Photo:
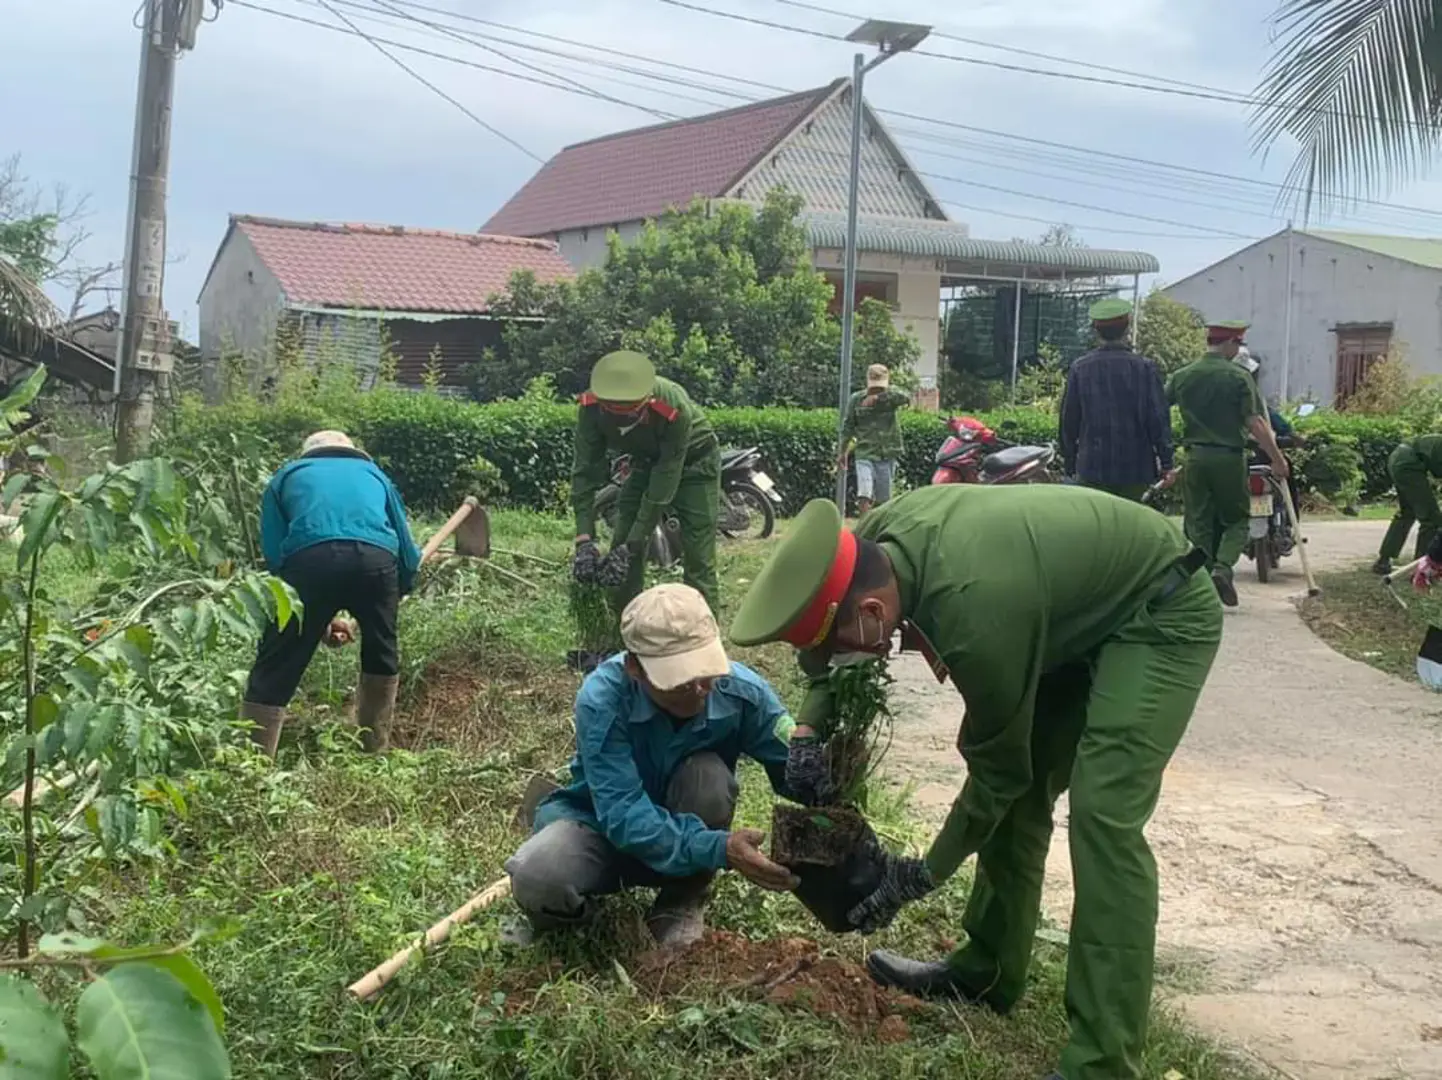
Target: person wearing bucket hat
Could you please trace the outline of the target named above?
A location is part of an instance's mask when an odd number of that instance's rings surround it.
[[[350,627],[335,617],[342,608],[357,621],[361,638],[361,672],[357,695],[357,717],[367,751],[386,750],[398,681],[397,609],[400,598],[412,589],[421,557],[409,530],[404,504],[391,479],[341,431],[324,430],[306,437],[298,457],[280,468],[271,478],[262,497],[260,540],[267,567],[294,587],[304,603],[303,617],[264,631],[241,707],[241,717],[254,723],[254,738],[267,754],[274,757],[288,706],[318,645],[344,640]]]
[[[1207,553],[1212,580],[1225,605],[1236,607],[1238,598],[1233,579],[1234,567],[1247,544],[1250,509],[1246,442],[1249,433],[1266,454],[1277,477],[1287,480],[1291,471],[1276,442],[1254,379],[1234,361],[1243,345],[1248,323],[1227,321],[1207,325],[1208,354],[1174,373],[1167,386],[1168,400],[1180,410],[1187,455],[1181,481],[1184,506],[1184,531],[1194,545]]]
[[[1112,298],[1093,303],[1088,313],[1101,345],[1078,359],[1069,368],[1061,404],[1059,439],[1065,473],[1084,484],[1137,502],[1160,478],[1169,484],[1175,476],[1169,407],[1160,370],[1155,362],[1136,353],[1126,342],[1132,325],[1133,305],[1127,300]]]
[[[659,887],[647,924],[662,946],[681,946],[699,940],[704,927],[703,913],[715,871],[729,867],[763,888],[782,891],[794,887],[794,876],[762,855],[760,832],[730,828],[738,795],[736,764],[743,755],[762,763],[776,792],[786,794],[784,774],[791,719],[768,684],[746,666],[728,660],[714,618],[703,597],[692,587],[677,583],[657,586],[637,595],[621,613],[621,636],[627,651],[604,662],[586,677],[575,703],[576,754],[571,764],[571,784],[550,794],[537,808],[532,835],[506,864],[515,899],[536,930],[564,929],[585,923],[596,913],[595,898],[631,887]]]
[[[854,455],[858,514],[865,514],[872,506],[890,500],[896,464],[904,448],[897,411],[908,405],[910,399],[906,394],[890,389],[890,373],[886,365],[871,364],[867,370],[865,389],[851,394],[842,433],[842,450],[838,468],[844,471],[848,456]]]
[[[643,588],[646,545],[664,511],[669,508],[679,521],[683,579],[702,594],[714,611],[717,603],[716,539],[721,477],[719,444],[708,419],[680,385],[657,375],[651,361],[639,353],[618,350],[601,358],[592,369],[590,389],[580,396],[571,495],[576,531],[573,571],[578,580],[616,588],[615,605],[619,611]],[[631,470],[619,499],[612,550],[603,558],[595,541],[595,496],[608,479],[608,456],[612,454],[630,454]]]
[[[894,633],[923,653],[940,679],[949,677],[965,701],[958,742],[967,778],[940,832],[922,859],[886,854],[880,884],[848,917],[864,933],[886,926],[905,903],[923,897],[976,855],[974,884],[963,919],[965,943],[944,960],[923,963],[880,949],[867,958],[874,979],[912,993],[966,998],[1006,1012],[1026,988],[1057,798],[1070,787],[1069,840],[1075,884],[1065,997],[1072,1030],[1057,1073],[1068,1080],[1140,1080],[1153,976],[1159,882],[1143,831],[1158,799],[1164,770],[1185,731],[1221,640],[1221,605],[1201,569],[1204,560],[1165,517],[1144,506],[1078,486],[957,486],[926,487],[900,496],[846,531],[834,504],[814,500],[798,515],[743,599],[730,628],[730,640],[743,645],[785,640],[799,649],[803,671],[816,673],[838,654],[888,653]],[[832,708],[830,680],[816,677],[797,717],[793,746],[824,729]]]

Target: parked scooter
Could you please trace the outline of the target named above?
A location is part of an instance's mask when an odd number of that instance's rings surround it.
[[[718,533],[730,539],[748,538],[765,539],[772,534],[782,499],[773,480],[759,467],[760,453],[757,447],[740,449],[732,448],[721,451],[722,487],[717,526]],[[669,569],[678,562],[681,549],[679,520],[670,512],[663,515],[652,536],[648,549],[648,558],[661,569]],[[621,455],[614,461],[610,483],[596,495],[597,517],[613,531],[621,489],[630,474],[629,455]]]
[[[949,435],[937,452],[931,484],[1015,484],[1056,482],[1050,468],[1057,454],[1054,445],[1019,445],[1008,442],[976,418],[968,416],[955,416],[948,421]]]

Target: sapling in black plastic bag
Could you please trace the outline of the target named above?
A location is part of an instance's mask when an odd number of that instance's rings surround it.
[[[827,778],[828,805],[815,807],[777,806],[772,815],[772,859],[792,870],[801,881],[795,893],[827,929],[837,933],[854,929],[846,914],[878,886],[883,869],[878,841],[863,816],[867,787],[889,745],[892,724],[886,696],[892,680],[883,658],[832,668],[827,675],[832,702],[831,716],[816,733],[824,749]]]

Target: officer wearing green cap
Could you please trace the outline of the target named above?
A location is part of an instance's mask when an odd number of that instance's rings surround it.
[[[1175,373],[1167,385],[1168,400],[1179,408],[1187,457],[1182,473],[1185,533],[1192,543],[1207,554],[1214,585],[1226,606],[1236,606],[1238,601],[1232,570],[1247,544],[1250,509],[1248,482],[1247,437],[1249,433],[1268,456],[1276,477],[1286,480],[1291,471],[1275,440],[1260,393],[1250,374],[1235,362],[1249,324],[1227,320],[1207,326],[1209,353]]]
[[[962,997],[1004,1012],[1016,1004],[1025,990],[1057,797],[1070,787],[1069,841],[1075,882],[1066,994],[1071,1033],[1055,1076],[1069,1080],[1140,1080],[1152,985],[1158,896],[1156,866],[1143,833],[1157,801],[1164,771],[1186,728],[1221,639],[1221,606],[1201,568],[1203,559],[1166,518],[1139,504],[1075,486],[957,486],[923,487],[876,508],[848,534],[834,505],[816,500],[803,509],[745,596],[729,632],[738,645],[784,640],[800,648],[803,669],[815,673],[837,654],[886,653],[898,629],[928,657],[939,678],[951,677],[965,704],[958,742],[968,775],[945,823],[923,859],[887,855],[882,884],[849,915],[864,933],[886,926],[902,906],[937,887],[975,854],[975,880],[963,921],[967,942],[944,960],[923,963],[881,950],[867,957],[873,978],[913,993]],[[832,708],[828,681],[816,679],[800,713],[792,742],[804,752],[814,727]],[[802,797],[821,786],[801,775],[800,762],[788,761],[787,787]]]
[[[1133,306],[1126,300],[1111,298],[1095,302],[1088,312],[1101,346],[1076,360],[1069,368],[1060,410],[1060,445],[1065,473],[1081,483],[1128,499],[1139,500],[1161,478],[1169,485],[1175,476],[1169,410],[1159,366],[1129,348],[1126,340],[1131,329]]]
[[[576,549],[573,572],[577,580],[615,587],[617,611],[642,590],[646,543],[668,506],[679,521],[684,581],[702,594],[713,611],[717,610],[715,552],[720,486],[720,449],[710,422],[681,386],[657,375],[651,361],[639,353],[618,350],[601,358],[592,369],[590,390],[580,396],[571,495],[576,527]],[[595,495],[608,478],[608,454],[630,454],[632,469],[620,496],[612,550],[603,559],[595,542]]]

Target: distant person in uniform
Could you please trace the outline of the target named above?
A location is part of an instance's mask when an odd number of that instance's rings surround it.
[[[1106,299],[1093,304],[1088,312],[1100,346],[1075,361],[1069,369],[1060,412],[1060,440],[1064,471],[1083,484],[1136,502],[1160,479],[1169,484],[1175,477],[1169,408],[1161,371],[1155,362],[1135,352],[1127,342],[1133,314],[1133,304],[1123,299]]]
[[[873,364],[868,369],[865,389],[851,394],[842,432],[842,450],[838,468],[844,472],[849,456],[854,456],[858,514],[864,514],[874,505],[885,503],[891,498],[896,466],[903,450],[898,411],[908,405],[910,400],[906,394],[891,390],[889,369],[883,364]]]
[[[1374,571],[1380,575],[1390,574],[1394,560],[1399,557],[1414,523],[1418,526],[1413,558],[1422,557],[1442,529],[1442,515],[1433,485],[1435,480],[1442,477],[1442,434],[1429,434],[1412,438],[1400,444],[1389,457],[1387,466],[1398,500],[1398,508],[1384,536]]]
[[[650,359],[638,353],[619,350],[602,357],[592,369],[590,389],[579,397],[571,498],[576,530],[573,572],[576,580],[616,588],[615,607],[618,612],[641,591],[644,581],[645,555],[652,533],[668,508],[679,520],[683,580],[703,595],[714,613],[717,603],[716,542],[721,476],[719,442],[704,412],[679,384],[658,376]],[[631,471],[620,495],[611,550],[603,557],[595,541],[596,495],[609,476],[608,454],[630,454]]]
[[[1208,355],[1176,371],[1167,385],[1168,399],[1180,409],[1187,457],[1181,475],[1185,533],[1195,547],[1206,553],[1213,583],[1224,604],[1233,608],[1239,602],[1233,579],[1235,565],[1247,544],[1250,510],[1247,435],[1251,435],[1265,452],[1277,477],[1286,480],[1291,471],[1275,440],[1259,393],[1250,375],[1234,362],[1249,325],[1244,322],[1221,322],[1208,326]]]

